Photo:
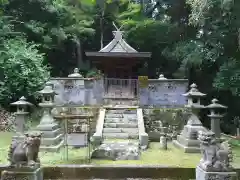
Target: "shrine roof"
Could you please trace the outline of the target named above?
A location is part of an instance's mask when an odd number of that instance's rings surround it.
[[[136,53],[137,51],[132,47],[123,39],[122,35],[123,31],[119,31],[119,30],[117,31],[113,31],[114,39],[112,41],[99,51],[100,52],[119,52],[132,53]]]
[[[115,31],[113,31],[114,39],[99,51],[97,52],[86,52],[86,55],[88,56],[92,56],[113,57],[142,57],[147,58],[151,57],[151,53],[149,52],[139,52],[129,45],[123,38],[123,31],[122,31],[115,26],[117,30]]]

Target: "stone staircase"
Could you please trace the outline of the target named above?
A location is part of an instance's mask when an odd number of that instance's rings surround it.
[[[103,129],[103,136],[104,140],[107,139],[137,139],[139,138],[138,127],[137,110],[135,109],[123,109],[119,108],[121,109],[107,109],[106,111]]]
[[[138,160],[140,157],[139,136],[138,125],[137,108],[131,109],[127,107],[123,108],[118,108],[106,108],[105,115],[102,132],[102,144],[98,148],[94,150],[92,154],[92,158],[102,159],[121,160]]]

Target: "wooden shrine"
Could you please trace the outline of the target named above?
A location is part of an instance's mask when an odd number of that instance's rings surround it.
[[[114,25],[117,31],[113,31],[114,39],[108,44],[98,52],[86,52],[86,55],[90,61],[92,66],[93,66],[102,71],[107,78],[133,79],[136,79],[138,75],[137,72],[138,68],[144,64],[151,56],[151,52],[139,52],[137,51],[126,42],[123,38],[123,31],[121,31],[121,28],[117,28],[115,24]]]

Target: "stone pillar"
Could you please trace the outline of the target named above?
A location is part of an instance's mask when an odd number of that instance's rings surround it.
[[[199,153],[200,151],[200,143],[198,139],[197,140],[198,132],[201,131],[207,131],[207,130],[202,124],[198,117],[198,114],[201,109],[205,107],[204,106],[200,104],[200,98],[206,95],[202,93],[197,89],[197,84],[193,84],[189,87],[191,87],[190,91],[182,95],[187,97],[188,99],[188,103],[185,107],[191,110],[191,114],[186,125],[184,127],[180,135],[177,136],[177,140],[174,140],[173,143],[176,146],[184,149],[184,152],[191,153]]]
[[[25,129],[25,123],[26,117],[29,113],[27,111],[27,106],[32,106],[32,104],[28,102],[27,102],[25,97],[22,97],[19,99],[20,100],[10,104],[17,107],[17,111],[15,113],[16,117],[15,122],[16,129],[16,133],[14,137],[15,139],[22,138],[23,138],[24,133]]]
[[[58,151],[63,144],[63,135],[61,131],[61,129],[59,125],[54,119],[52,116],[51,111],[54,106],[55,106],[54,101],[54,97],[56,94],[51,84],[48,82],[44,88],[43,90],[39,91],[39,92],[42,96],[42,101],[43,102],[38,105],[43,108],[44,111],[39,125],[36,128],[37,131],[41,131],[43,134],[42,140],[40,148],[41,150],[52,151]]]
[[[224,116],[218,112],[222,109],[226,109],[227,107],[217,103],[218,101],[217,99],[213,99],[211,104],[205,107],[208,108],[210,110],[210,114],[207,116],[211,118],[211,131],[214,132],[217,139],[220,139],[221,134],[220,125],[220,119]]]
[[[216,180],[236,180],[237,178],[237,173],[236,173],[231,165],[232,159],[232,151],[230,146],[227,141],[220,144],[220,143],[216,140],[215,135],[213,132],[209,131],[210,132],[203,132],[199,133],[199,138],[201,147],[202,157],[202,158],[196,168],[196,180],[207,180],[211,179]]]
[[[167,150],[167,139],[166,134],[165,134],[161,136],[160,139],[160,148],[164,150]]]

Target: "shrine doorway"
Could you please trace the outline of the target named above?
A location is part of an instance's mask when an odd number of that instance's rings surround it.
[[[130,99],[137,98],[138,94],[138,80],[136,79],[129,79],[111,78],[104,78],[104,97],[107,98],[119,98]]]

